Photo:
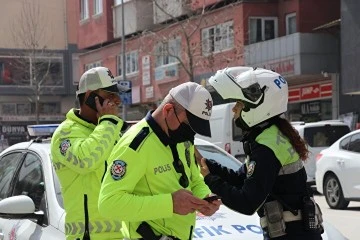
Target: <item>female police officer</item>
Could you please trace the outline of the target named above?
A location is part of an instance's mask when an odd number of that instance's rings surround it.
[[[308,151],[305,143],[287,120],[279,116],[287,111],[288,95],[288,88],[286,80],[276,72],[248,67],[235,67],[220,70],[208,81],[224,99],[234,99],[238,102],[233,109],[236,126],[240,127],[245,133],[242,141],[247,158],[245,163],[237,172],[224,168],[211,160],[201,159],[201,172],[205,177],[205,181],[213,192],[221,196],[223,203],[234,210],[247,215],[252,215],[256,210],[260,218],[260,223],[263,230],[265,239],[321,239],[322,225],[322,219],[320,210],[307,188],[306,181],[306,174],[302,161],[306,160]]]

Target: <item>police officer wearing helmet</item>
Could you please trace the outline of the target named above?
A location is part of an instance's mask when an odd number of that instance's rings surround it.
[[[201,173],[205,176],[205,181],[213,192],[221,196],[223,203],[230,208],[243,214],[251,215],[256,211],[260,217],[260,222],[263,229],[264,239],[321,239],[322,227],[322,218],[320,210],[306,184],[307,176],[302,162],[307,159],[309,152],[305,143],[288,121],[280,116],[287,111],[288,97],[288,86],[286,80],[279,74],[269,70],[247,67],[235,67],[221,70],[209,79],[209,82],[224,99],[233,99],[237,101],[233,109],[236,126],[241,128],[245,133],[243,139],[244,150],[247,156],[245,164],[236,172],[229,170],[210,160],[202,158],[198,154],[197,158],[201,163]]]
[[[126,239],[168,240],[191,239],[195,228],[195,210],[205,215],[211,215],[219,209],[220,201],[208,202],[203,199],[211,193],[203,178],[195,161],[193,144],[195,133],[211,136],[209,119],[212,109],[212,99],[210,93],[202,86],[193,82],[187,82],[172,88],[161,104],[155,110],[148,113],[146,117],[130,128],[123,136],[112,152],[109,158],[109,168],[102,183],[99,199],[99,211],[106,217],[123,219],[123,232]]]
[[[58,177],[60,181],[66,214],[65,221],[65,232],[67,240],[84,240],[95,239],[99,240],[118,239],[124,238],[121,232],[121,223],[120,219],[112,219],[101,216],[98,210],[98,198],[102,179],[107,167],[106,161],[112,149],[120,138],[120,131],[126,127],[126,123],[119,117],[119,108],[120,102],[119,92],[128,90],[119,85],[108,68],[102,67],[96,67],[85,72],[81,77],[76,94],[80,104],[80,109],[72,109],[67,113],[66,118],[59,126],[54,133],[51,140],[51,158]]]

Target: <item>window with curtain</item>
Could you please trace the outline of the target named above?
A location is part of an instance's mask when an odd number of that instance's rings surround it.
[[[233,21],[229,21],[224,23],[216,25],[208,28],[202,29],[202,49],[203,55],[207,55],[213,52],[220,52],[220,51],[229,49],[233,48],[234,44]]]
[[[249,44],[268,40],[276,38],[278,34],[278,27],[277,18],[275,17],[251,17],[249,23]]]
[[[155,52],[156,58],[155,63],[156,67],[158,67],[169,64],[178,62],[177,56],[178,57],[182,56],[181,55],[181,40],[180,38],[176,38],[171,40],[167,42],[162,42],[157,44],[155,48]]]
[[[99,14],[101,14],[103,11],[103,0],[94,0],[94,15]]]
[[[126,65],[125,67],[126,73],[127,74],[125,75],[138,73],[138,51],[133,51],[126,53]],[[119,76],[122,75],[122,69],[123,67],[122,62],[123,58],[121,53],[120,55],[117,56],[117,71]]]
[[[286,17],[286,33],[287,35],[292,34],[297,32],[296,21],[296,13],[290,13],[292,14],[287,14]]]
[[[88,0],[80,0],[80,20],[84,20],[89,18],[88,4]]]

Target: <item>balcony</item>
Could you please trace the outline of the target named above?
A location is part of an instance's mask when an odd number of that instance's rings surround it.
[[[154,16],[154,24],[158,24],[161,23],[183,16],[187,14],[191,11],[191,0],[157,0],[153,2]]]
[[[338,72],[339,48],[335,37],[327,34],[307,33],[293,33],[295,34],[288,35],[270,40],[256,43],[245,46],[244,55],[245,53],[244,61],[246,65],[262,67],[276,71],[285,76],[307,75],[320,74],[322,71],[327,72]]]
[[[132,0],[124,2],[124,8],[125,30],[124,28],[125,34],[123,35],[128,35],[148,29],[153,25],[153,5],[152,1],[146,0]],[[114,38],[118,38],[122,36],[122,4],[113,7]]]

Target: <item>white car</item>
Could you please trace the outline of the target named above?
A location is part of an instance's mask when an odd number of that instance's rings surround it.
[[[318,192],[323,193],[330,208],[337,209],[345,209],[348,205],[350,200],[360,201],[360,130],[356,130],[344,136],[337,141],[328,148],[320,152],[317,157],[316,186]]]
[[[0,240],[16,240],[34,239],[45,240],[65,240],[64,218],[65,214],[58,180],[52,165],[50,158],[50,139],[43,140],[39,139],[33,141],[16,144],[8,148],[0,154]],[[262,230],[259,224],[259,219],[257,215],[247,216],[237,213],[222,205],[220,209],[214,215],[209,217],[198,214],[196,224],[194,231],[194,238],[199,239],[205,239],[238,240],[242,239],[251,240],[263,240]],[[202,155],[207,158],[213,158],[217,160],[221,163],[233,169],[237,169],[241,166],[240,162],[220,148],[204,140],[196,139],[195,144]],[[339,240],[346,239],[341,233],[328,223],[325,223],[325,232],[322,236],[324,240]]]
[[[306,170],[307,176],[307,181],[310,186],[315,185],[316,162],[316,157],[318,153],[322,150],[328,147],[341,137],[350,132],[350,129],[348,125],[338,120],[324,120],[326,121],[313,122],[309,123],[301,122],[292,122],[293,127],[298,131],[300,136],[306,141],[308,145],[308,149],[310,153],[304,165]]]

